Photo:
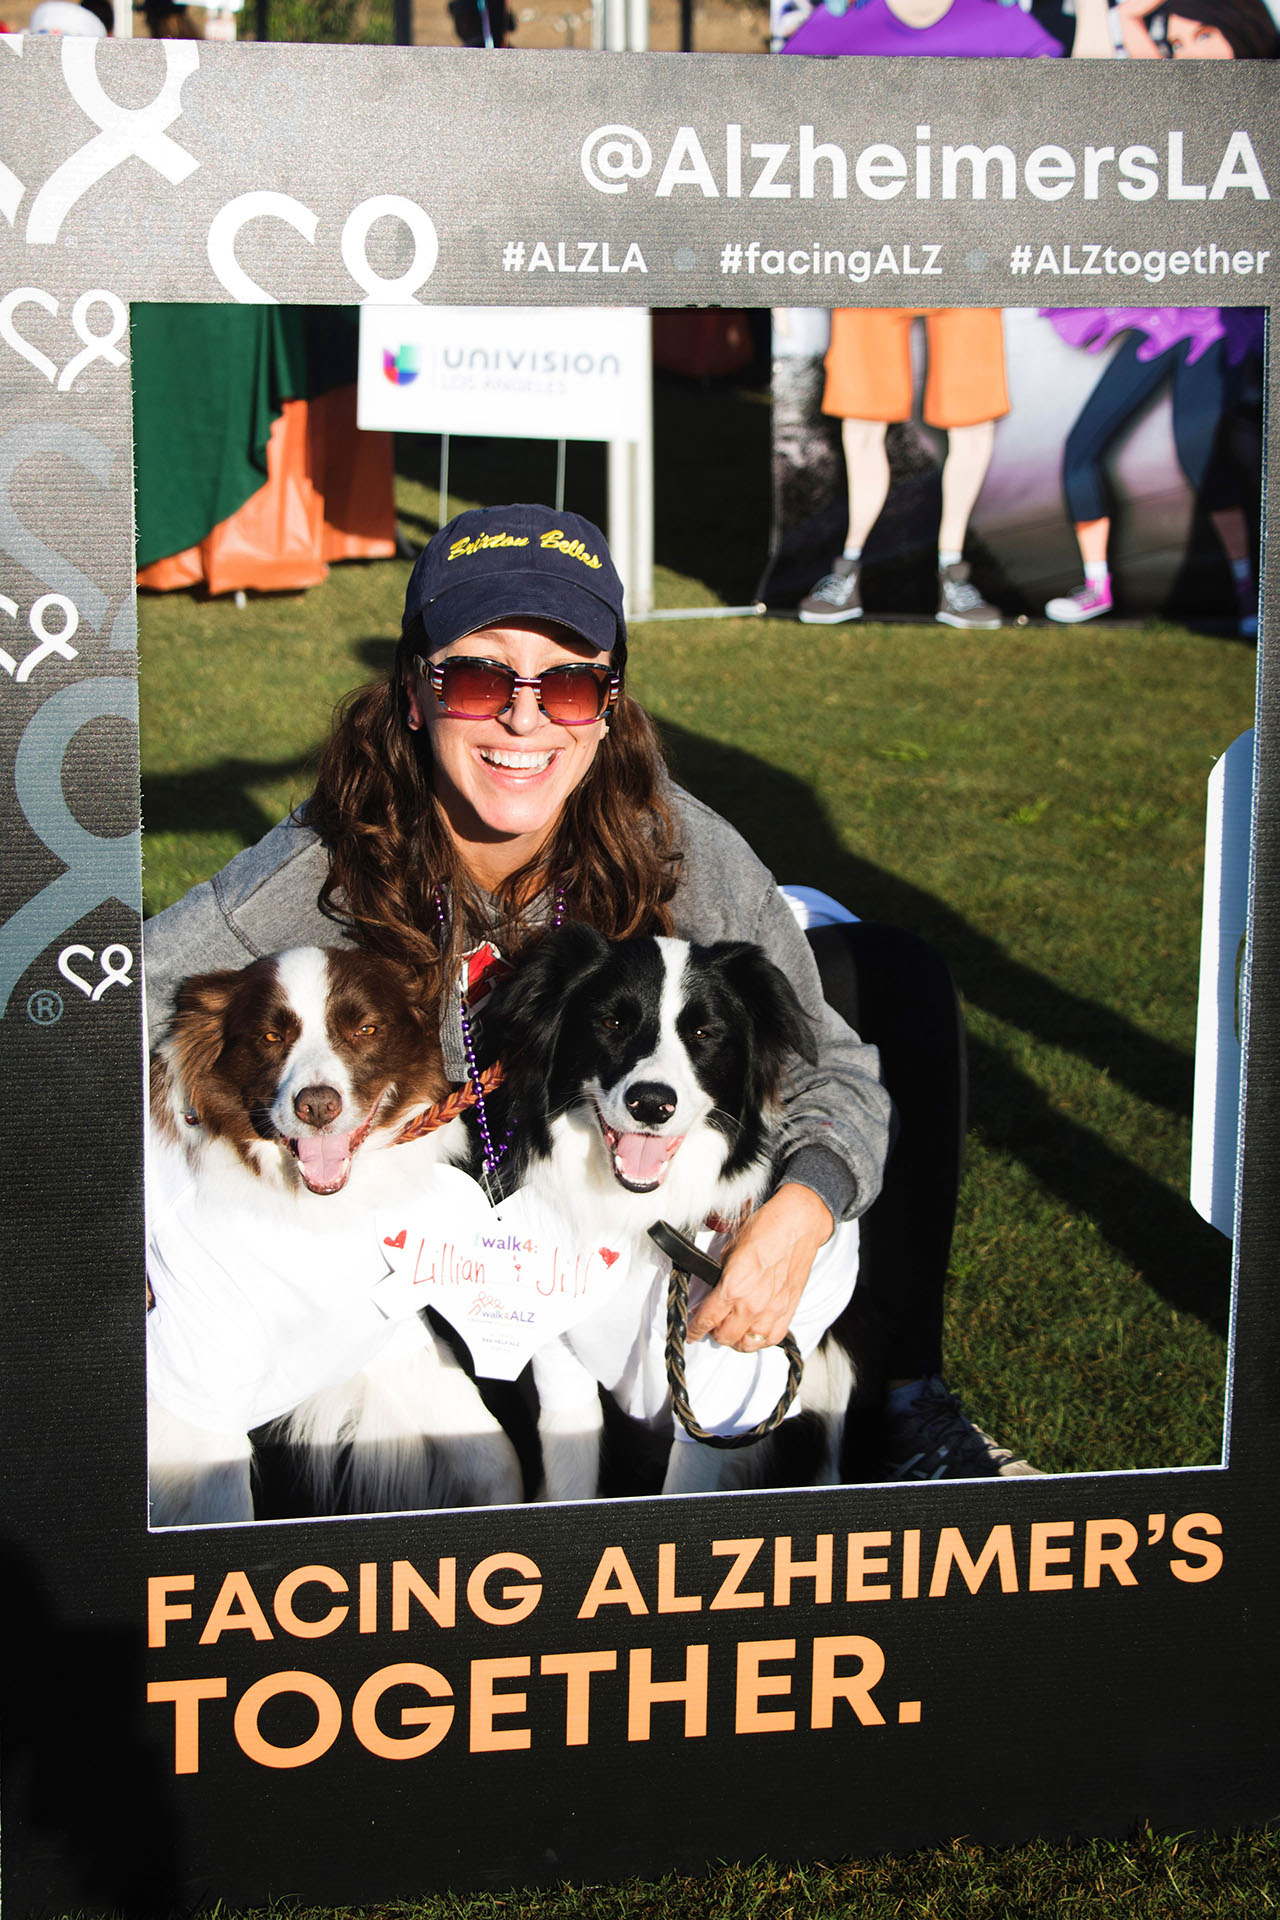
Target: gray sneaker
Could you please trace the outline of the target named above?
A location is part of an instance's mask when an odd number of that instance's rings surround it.
[[[966,1416],[960,1402],[939,1375],[923,1380],[921,1389],[906,1411],[886,1415],[886,1466],[892,1478],[915,1481],[985,1477],[1039,1477],[1039,1471],[977,1427]]]
[[[798,603],[798,617],[801,622],[813,624],[832,624],[862,617],[863,611],[860,595],[860,561],[841,556],[835,560],[831,572],[821,578],[810,594]]]
[[[1001,627],[1002,615],[998,608],[984,601],[970,581],[970,570],[967,563],[960,562],[938,569],[939,592],[936,618],[940,622],[960,629],[993,629]]]

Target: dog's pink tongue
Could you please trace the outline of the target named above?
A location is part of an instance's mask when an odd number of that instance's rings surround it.
[[[330,1189],[339,1186],[345,1180],[350,1164],[350,1134],[325,1134],[312,1136],[299,1136],[296,1142],[297,1155],[305,1181],[311,1188]]]
[[[648,1134],[623,1134],[617,1137],[615,1152],[616,1163],[624,1179],[635,1185],[648,1185],[660,1181],[664,1174],[667,1162],[680,1143],[679,1139]]]

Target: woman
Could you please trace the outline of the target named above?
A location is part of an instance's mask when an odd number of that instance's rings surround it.
[[[473,510],[446,525],[417,560],[407,591],[402,638],[390,679],[350,697],[322,758],[315,792],[303,810],[147,926],[147,981],[155,1021],[183,976],[288,946],[346,939],[423,966],[440,994],[446,1066],[459,1083],[468,1076],[461,990],[491,949],[512,959],[559,919],[584,919],[613,939],[660,931],[705,942],[726,937],[758,941],[790,978],[817,1026],[821,1058],[815,1071],[797,1067],[788,1109],[788,1151],[773,1192],[740,1230],[718,1287],[691,1322],[690,1333],[751,1354],[777,1343],[788,1327],[816,1254],[840,1220],[861,1214],[878,1193],[887,1149],[891,1105],[876,1072],[876,1055],[823,1002],[811,951],[768,873],[726,821],[669,783],[650,721],[625,690],[626,641],[621,585],[599,530],[578,516],[529,505]],[[962,1425],[941,1452],[969,1472],[1029,1471],[954,1412]],[[917,1381],[933,1437],[947,1389],[930,1379]],[[909,1434],[907,1457],[924,1457]]]
[[[1164,34],[1168,57],[1206,59],[1274,59],[1280,49],[1280,32],[1264,0],[1197,0],[1193,17],[1170,8],[1164,16]],[[1162,6],[1162,0],[1122,0],[1115,10],[1124,50],[1131,58],[1160,58],[1166,56],[1149,29],[1148,20]]]
[[[1152,395],[1168,383],[1175,453],[1186,482],[1211,519],[1232,572],[1239,634],[1250,638],[1257,633],[1257,590],[1240,474],[1222,446],[1222,423],[1238,401],[1246,359],[1261,348],[1261,311],[1241,308],[1233,317],[1216,308],[1042,309],[1042,314],[1068,344],[1099,352],[1120,336],[1123,342],[1107,365],[1069,431],[1063,450],[1063,488],[1084,568],[1084,583],[1070,594],[1049,600],[1044,613],[1054,622],[1075,624],[1107,615],[1113,604],[1108,552],[1111,530],[1106,458],[1112,445]]]
[[[1232,574],[1237,606],[1237,632],[1247,639],[1257,634],[1257,592],[1247,518],[1240,496],[1241,480],[1223,443],[1222,422],[1241,402],[1243,368],[1252,354],[1260,353],[1261,314],[1247,309],[1236,315],[1234,334],[1218,309],[1045,310],[1067,343],[1099,350],[1122,332],[1130,335],[1108,366],[1072,428],[1064,450],[1064,489],[1086,575],[1080,588],[1045,605],[1047,618],[1071,625],[1105,616],[1113,607],[1108,555],[1111,521],[1105,490],[1105,455],[1113,441],[1163,382],[1170,381],[1175,450],[1186,481],[1208,511]],[[1273,59],[1280,53],[1280,32],[1263,0],[1197,0],[1195,18],[1162,8],[1162,0],[1122,0],[1113,13],[1125,54],[1140,59]],[[1147,21],[1159,11],[1164,27],[1164,49],[1153,36]],[[1252,319],[1257,345],[1241,333]]]

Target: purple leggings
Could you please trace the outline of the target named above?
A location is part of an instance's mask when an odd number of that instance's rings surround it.
[[[1108,364],[1069,432],[1064,448],[1063,483],[1070,518],[1076,523],[1094,521],[1110,514],[1104,461],[1112,442],[1164,380],[1171,380],[1173,434],[1178,461],[1187,482],[1210,511],[1237,502],[1204,498],[1218,427],[1226,402],[1225,344],[1220,339],[1190,365],[1186,359],[1192,342],[1182,341],[1146,362],[1137,357],[1143,340],[1131,336]]]

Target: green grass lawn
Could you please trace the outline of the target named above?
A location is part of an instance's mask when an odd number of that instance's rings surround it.
[[[1009,1848],[980,1847],[963,1841],[908,1856],[834,1863],[724,1865],[699,1877],[674,1874],[607,1885],[514,1890],[508,1893],[446,1894],[358,1909],[333,1909],[283,1901],[242,1915],[240,1920],[1079,1920],[1079,1916],[1124,1916],[1124,1920],[1265,1920],[1277,1911],[1276,1880],[1280,1857],[1276,1834],[1264,1831],[1205,1836],[1156,1834],[1145,1828],[1126,1840],[1084,1839],[1061,1846],[1040,1842]],[[210,1910],[214,1920],[226,1914],[220,1902]]]

